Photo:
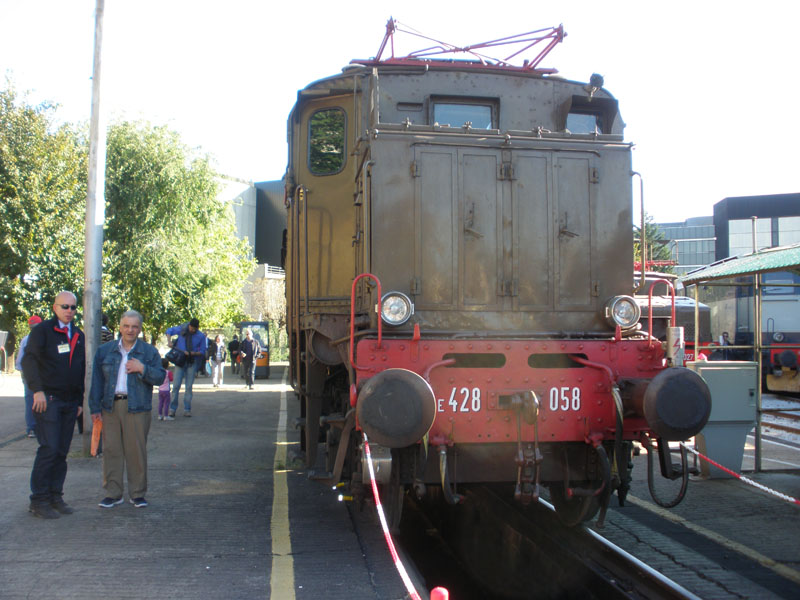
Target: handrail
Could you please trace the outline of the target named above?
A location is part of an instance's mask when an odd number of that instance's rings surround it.
[[[652,281],[648,294],[648,330],[650,341],[649,343],[652,347],[653,334],[653,309],[652,302],[653,290],[656,283],[664,282],[667,285],[671,293],[672,306],[671,307],[671,326],[675,326],[676,322],[675,291],[672,282],[666,279],[661,278]]]
[[[374,275],[370,273],[362,273],[356,277],[353,281],[351,289],[350,332],[350,344],[349,353],[350,363],[355,369],[359,369],[354,360],[354,345],[355,297],[356,285],[361,278],[370,277],[377,283],[377,295],[379,303],[382,296],[380,280]],[[382,347],[382,320],[378,315],[378,347]]]

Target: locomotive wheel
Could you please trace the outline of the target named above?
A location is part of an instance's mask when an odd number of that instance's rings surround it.
[[[599,504],[597,496],[575,496],[567,499],[562,482],[549,487],[551,501],[555,509],[557,516],[562,523],[569,527],[573,527],[594,517],[597,513],[599,509]]]

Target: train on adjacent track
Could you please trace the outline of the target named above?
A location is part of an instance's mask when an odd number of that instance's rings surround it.
[[[289,162],[285,180],[288,221],[284,244],[291,385],[302,403],[300,423],[306,463],[315,478],[356,488],[368,479],[363,446],[367,438],[391,522],[398,524],[404,494],[410,491],[458,504],[460,486],[498,484],[523,504],[535,500],[546,486],[561,519],[576,524],[604,511],[614,490],[624,501],[634,441],[660,447],[662,474],[675,479],[682,473],[668,458],[667,441],[687,439],[701,430],[710,412],[711,395],[702,377],[681,366],[681,330],[671,326],[662,342],[641,318],[632,283],[633,261],[631,144],[625,141],[618,101],[605,89],[602,76],[592,75],[588,83],[567,80],[540,66],[543,58],[564,36],[561,26],[460,49],[441,44],[403,57],[383,57],[399,28],[392,20],[376,58],[354,61],[337,74],[300,89],[288,123]],[[485,54],[511,42],[539,55],[518,65]],[[450,50],[466,51],[471,59],[453,60]],[[325,441],[325,468],[318,450]]]

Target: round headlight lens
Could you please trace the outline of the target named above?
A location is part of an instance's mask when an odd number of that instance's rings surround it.
[[[619,325],[622,329],[628,329],[633,327],[638,323],[641,313],[638,304],[630,296],[617,296],[610,301],[606,308],[606,317],[613,326]]]
[[[773,341],[777,342],[779,343],[784,341],[785,337],[783,333],[781,332],[774,332],[772,338],[773,336]]]
[[[389,292],[382,297],[381,304],[381,317],[388,325],[400,325],[406,322],[413,315],[414,309],[412,302],[406,295],[400,292]]]

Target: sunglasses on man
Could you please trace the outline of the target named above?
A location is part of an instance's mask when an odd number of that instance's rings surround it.
[[[60,303],[60,307],[64,310],[70,310],[74,311],[77,310],[77,305],[61,304]]]

